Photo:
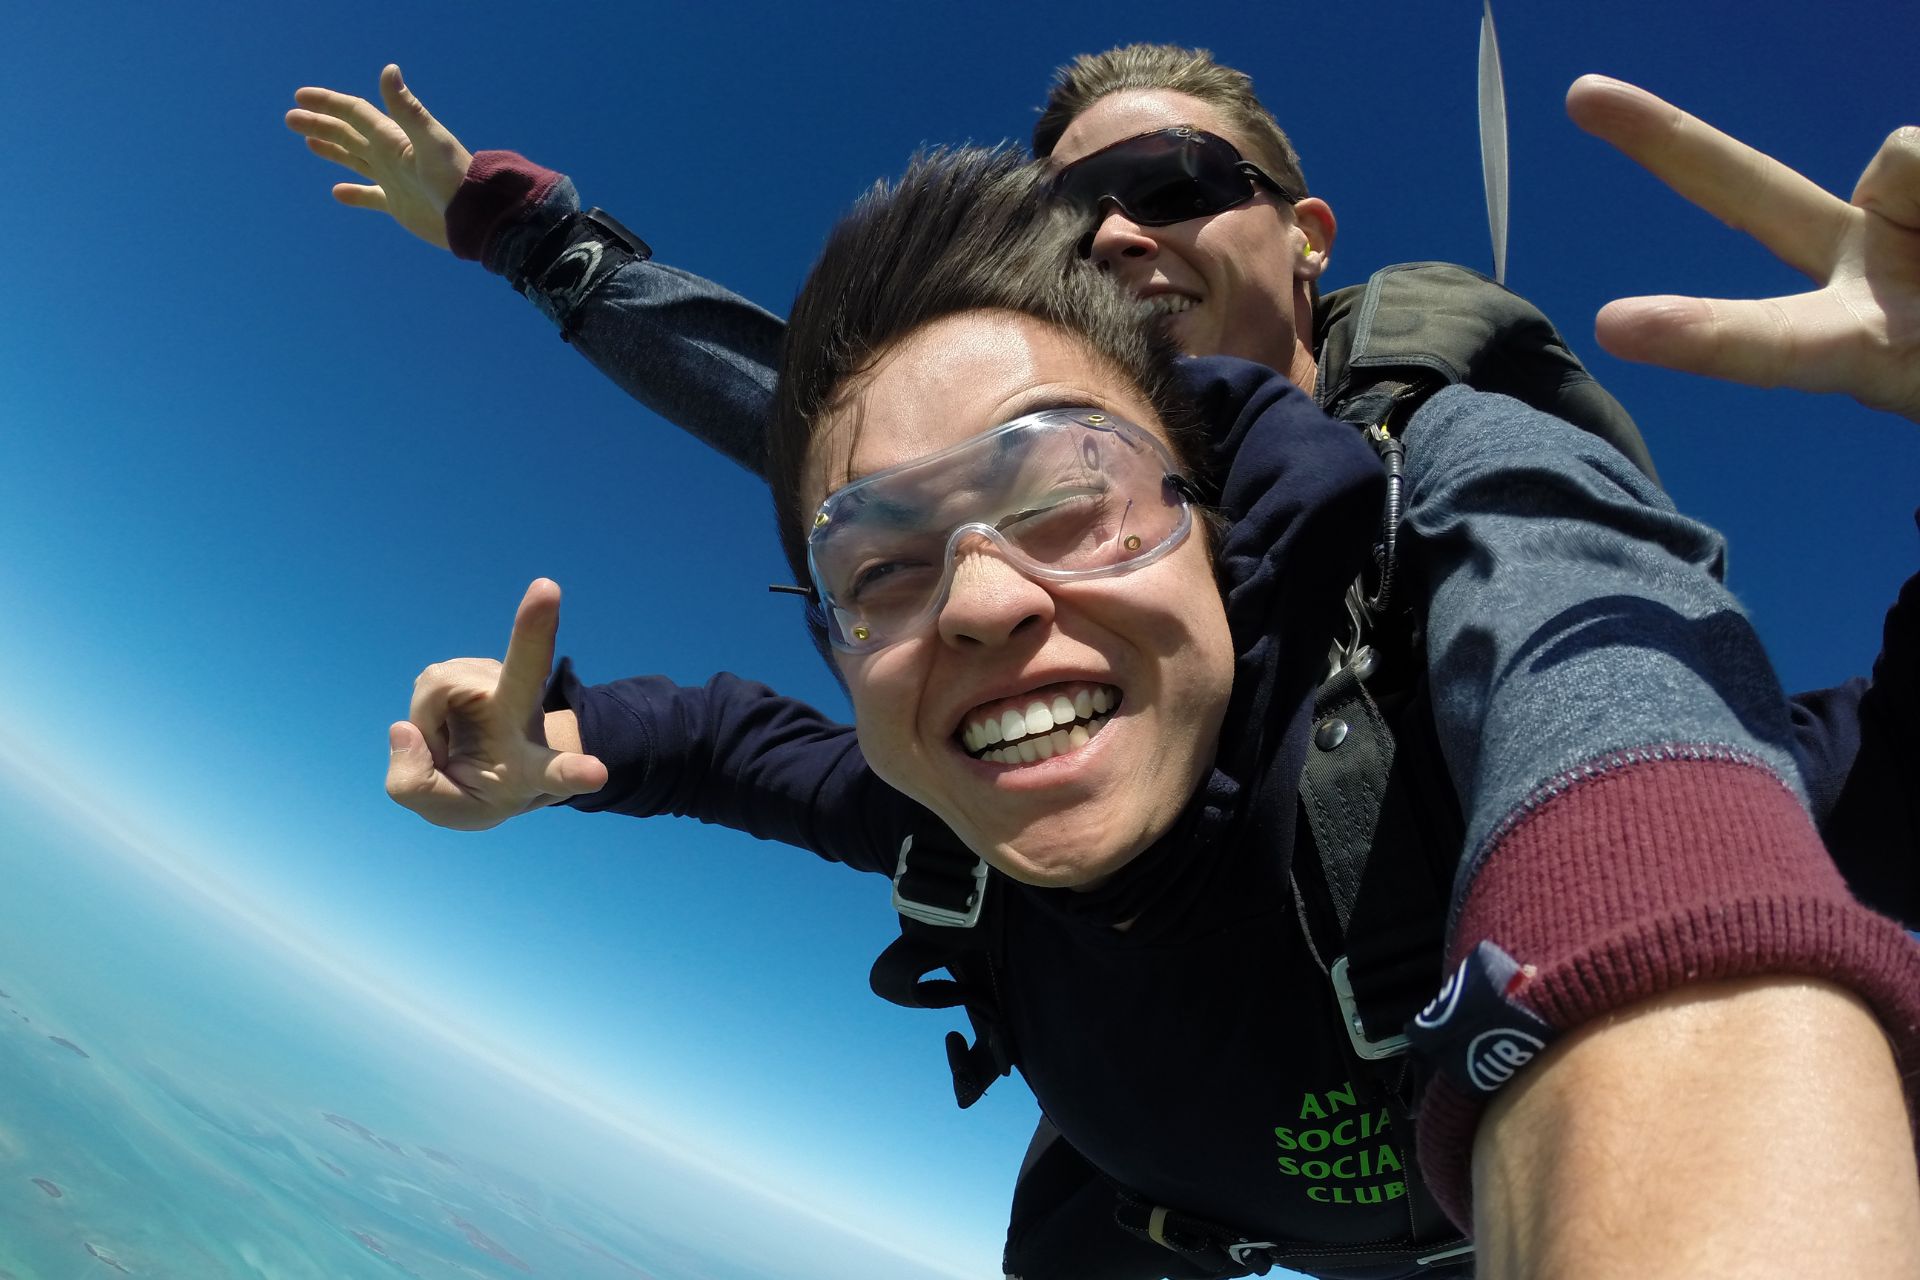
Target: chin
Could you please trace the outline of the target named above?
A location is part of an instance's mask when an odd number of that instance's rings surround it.
[[[1045,822],[1005,838],[988,838],[968,843],[994,867],[1018,882],[1045,888],[1090,889],[1099,887],[1133,861],[1149,842],[1090,838]]]

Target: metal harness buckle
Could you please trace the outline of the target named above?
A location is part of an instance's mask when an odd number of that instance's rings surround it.
[[[1406,1053],[1410,1042],[1405,1034],[1397,1034],[1375,1040],[1368,1037],[1364,1023],[1360,1015],[1348,972],[1348,957],[1342,956],[1334,961],[1329,970],[1329,976],[1353,1050],[1362,1059],[1372,1061],[1388,1059]]]
[[[984,899],[988,866],[985,860],[976,856],[971,870],[972,886],[962,906],[945,907],[902,896],[901,884],[908,871],[908,860],[914,837],[908,835],[902,842],[898,858],[891,899],[893,909],[902,916],[935,926],[966,928],[974,926],[979,920]]]

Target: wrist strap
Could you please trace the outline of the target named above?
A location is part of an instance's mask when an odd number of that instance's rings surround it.
[[[652,248],[607,212],[597,207],[569,214],[549,229],[526,257],[511,283],[559,325],[563,339],[570,339],[574,309],[607,274],[630,262],[651,260]]]

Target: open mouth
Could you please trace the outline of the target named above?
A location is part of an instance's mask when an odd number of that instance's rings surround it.
[[[1115,686],[1080,682],[1049,687],[1020,697],[982,706],[970,713],[955,735],[968,755],[974,759],[999,764],[1033,763],[1079,749],[1101,730],[1121,703],[1121,691]]]
[[[1199,300],[1184,295],[1169,293],[1150,296],[1141,300],[1156,316],[1170,316],[1183,313],[1199,305]]]

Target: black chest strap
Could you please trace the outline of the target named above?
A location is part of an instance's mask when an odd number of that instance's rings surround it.
[[[1300,786],[1301,808],[1316,857],[1311,865],[1295,868],[1310,928],[1340,1004],[1349,1044],[1362,1060],[1375,1063],[1405,1051],[1401,1028],[1434,994],[1441,979],[1447,889],[1437,872],[1435,847],[1451,833],[1423,830],[1410,789],[1414,761],[1404,758],[1394,734],[1366,686],[1380,659],[1365,647],[1356,658],[1327,681],[1316,696],[1313,727]],[[1427,714],[1423,701],[1407,709],[1410,716]]]
[[[894,879],[893,906],[900,915],[901,936],[886,947],[872,965],[869,984],[876,995],[903,1007],[938,1009],[964,1006],[974,1033],[972,1044],[958,1030],[947,1033],[945,1047],[957,1103],[963,1110],[978,1100],[994,1081],[1010,1073],[1015,1057],[1001,1010],[996,969],[1004,922],[989,890],[990,874],[985,861],[959,845],[907,837],[903,842]],[[946,979],[929,976],[943,969],[953,976]]]

